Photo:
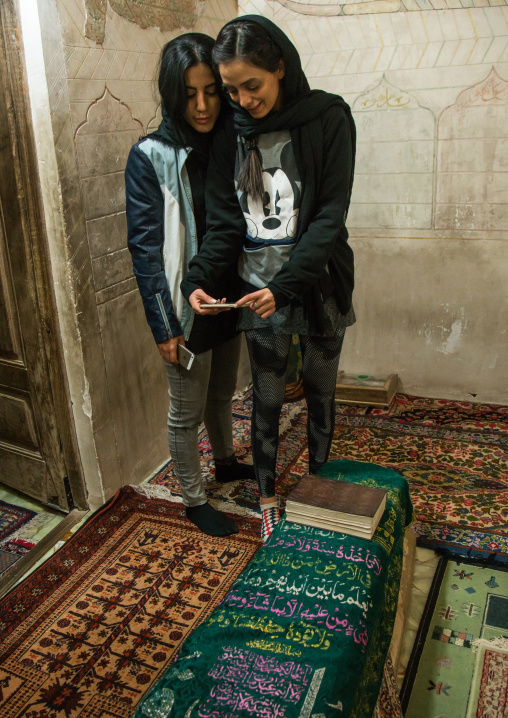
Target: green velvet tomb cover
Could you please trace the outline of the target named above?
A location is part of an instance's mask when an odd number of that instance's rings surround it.
[[[268,541],[260,550],[217,608],[186,640],[177,658],[156,683],[138,707],[134,718],[372,718],[394,623],[402,567],[404,531],[413,518],[407,482],[394,471],[376,465],[350,461],[330,461],[320,469],[319,475],[387,489],[386,509],[372,541],[291,523],[283,519]]]

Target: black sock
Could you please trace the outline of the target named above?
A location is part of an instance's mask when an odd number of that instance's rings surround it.
[[[254,469],[252,465],[241,463],[235,458],[231,464],[215,464],[215,478],[218,483],[226,483],[239,480],[255,480]]]
[[[238,533],[238,529],[235,523],[223,513],[214,509],[209,503],[193,507],[186,507],[186,517],[207,535],[218,536],[223,536]]]

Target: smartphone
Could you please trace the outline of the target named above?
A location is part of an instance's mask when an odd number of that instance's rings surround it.
[[[179,364],[188,370],[190,370],[194,360],[195,356],[189,349],[180,343],[178,346],[178,358]]]
[[[237,308],[237,304],[235,303],[217,303],[213,304],[203,303],[201,305],[200,303],[200,308],[209,309],[214,309],[218,308],[225,309],[233,309]]]

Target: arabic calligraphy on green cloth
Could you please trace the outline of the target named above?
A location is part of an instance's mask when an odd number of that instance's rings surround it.
[[[331,461],[321,468],[319,475],[387,489],[386,509],[372,541],[295,524],[283,520],[212,614],[185,642],[176,661],[157,682],[139,706],[134,718],[339,718],[370,718],[375,706],[395,618],[402,565],[404,531],[413,518],[407,482],[393,471],[379,466],[350,461]]]

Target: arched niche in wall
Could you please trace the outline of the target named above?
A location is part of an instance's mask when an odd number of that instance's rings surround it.
[[[453,105],[443,110],[438,121],[437,146],[437,158],[436,214],[435,221],[436,229],[473,230],[489,231],[505,230],[508,225],[508,135],[508,83],[493,68],[485,80],[463,91]]]
[[[76,129],[75,140],[85,211],[85,216],[96,291],[99,292],[112,285],[132,276],[132,268],[126,245],[124,171],[128,154],[131,147],[145,131],[139,120],[134,119],[128,107],[109,92],[106,87],[102,96],[88,108],[86,121]]]
[[[394,86],[383,77],[378,84],[355,100],[352,108],[357,128],[357,147],[356,174],[348,227],[353,228],[409,229],[431,229],[432,214],[435,123],[433,112],[421,106],[413,96]]]

